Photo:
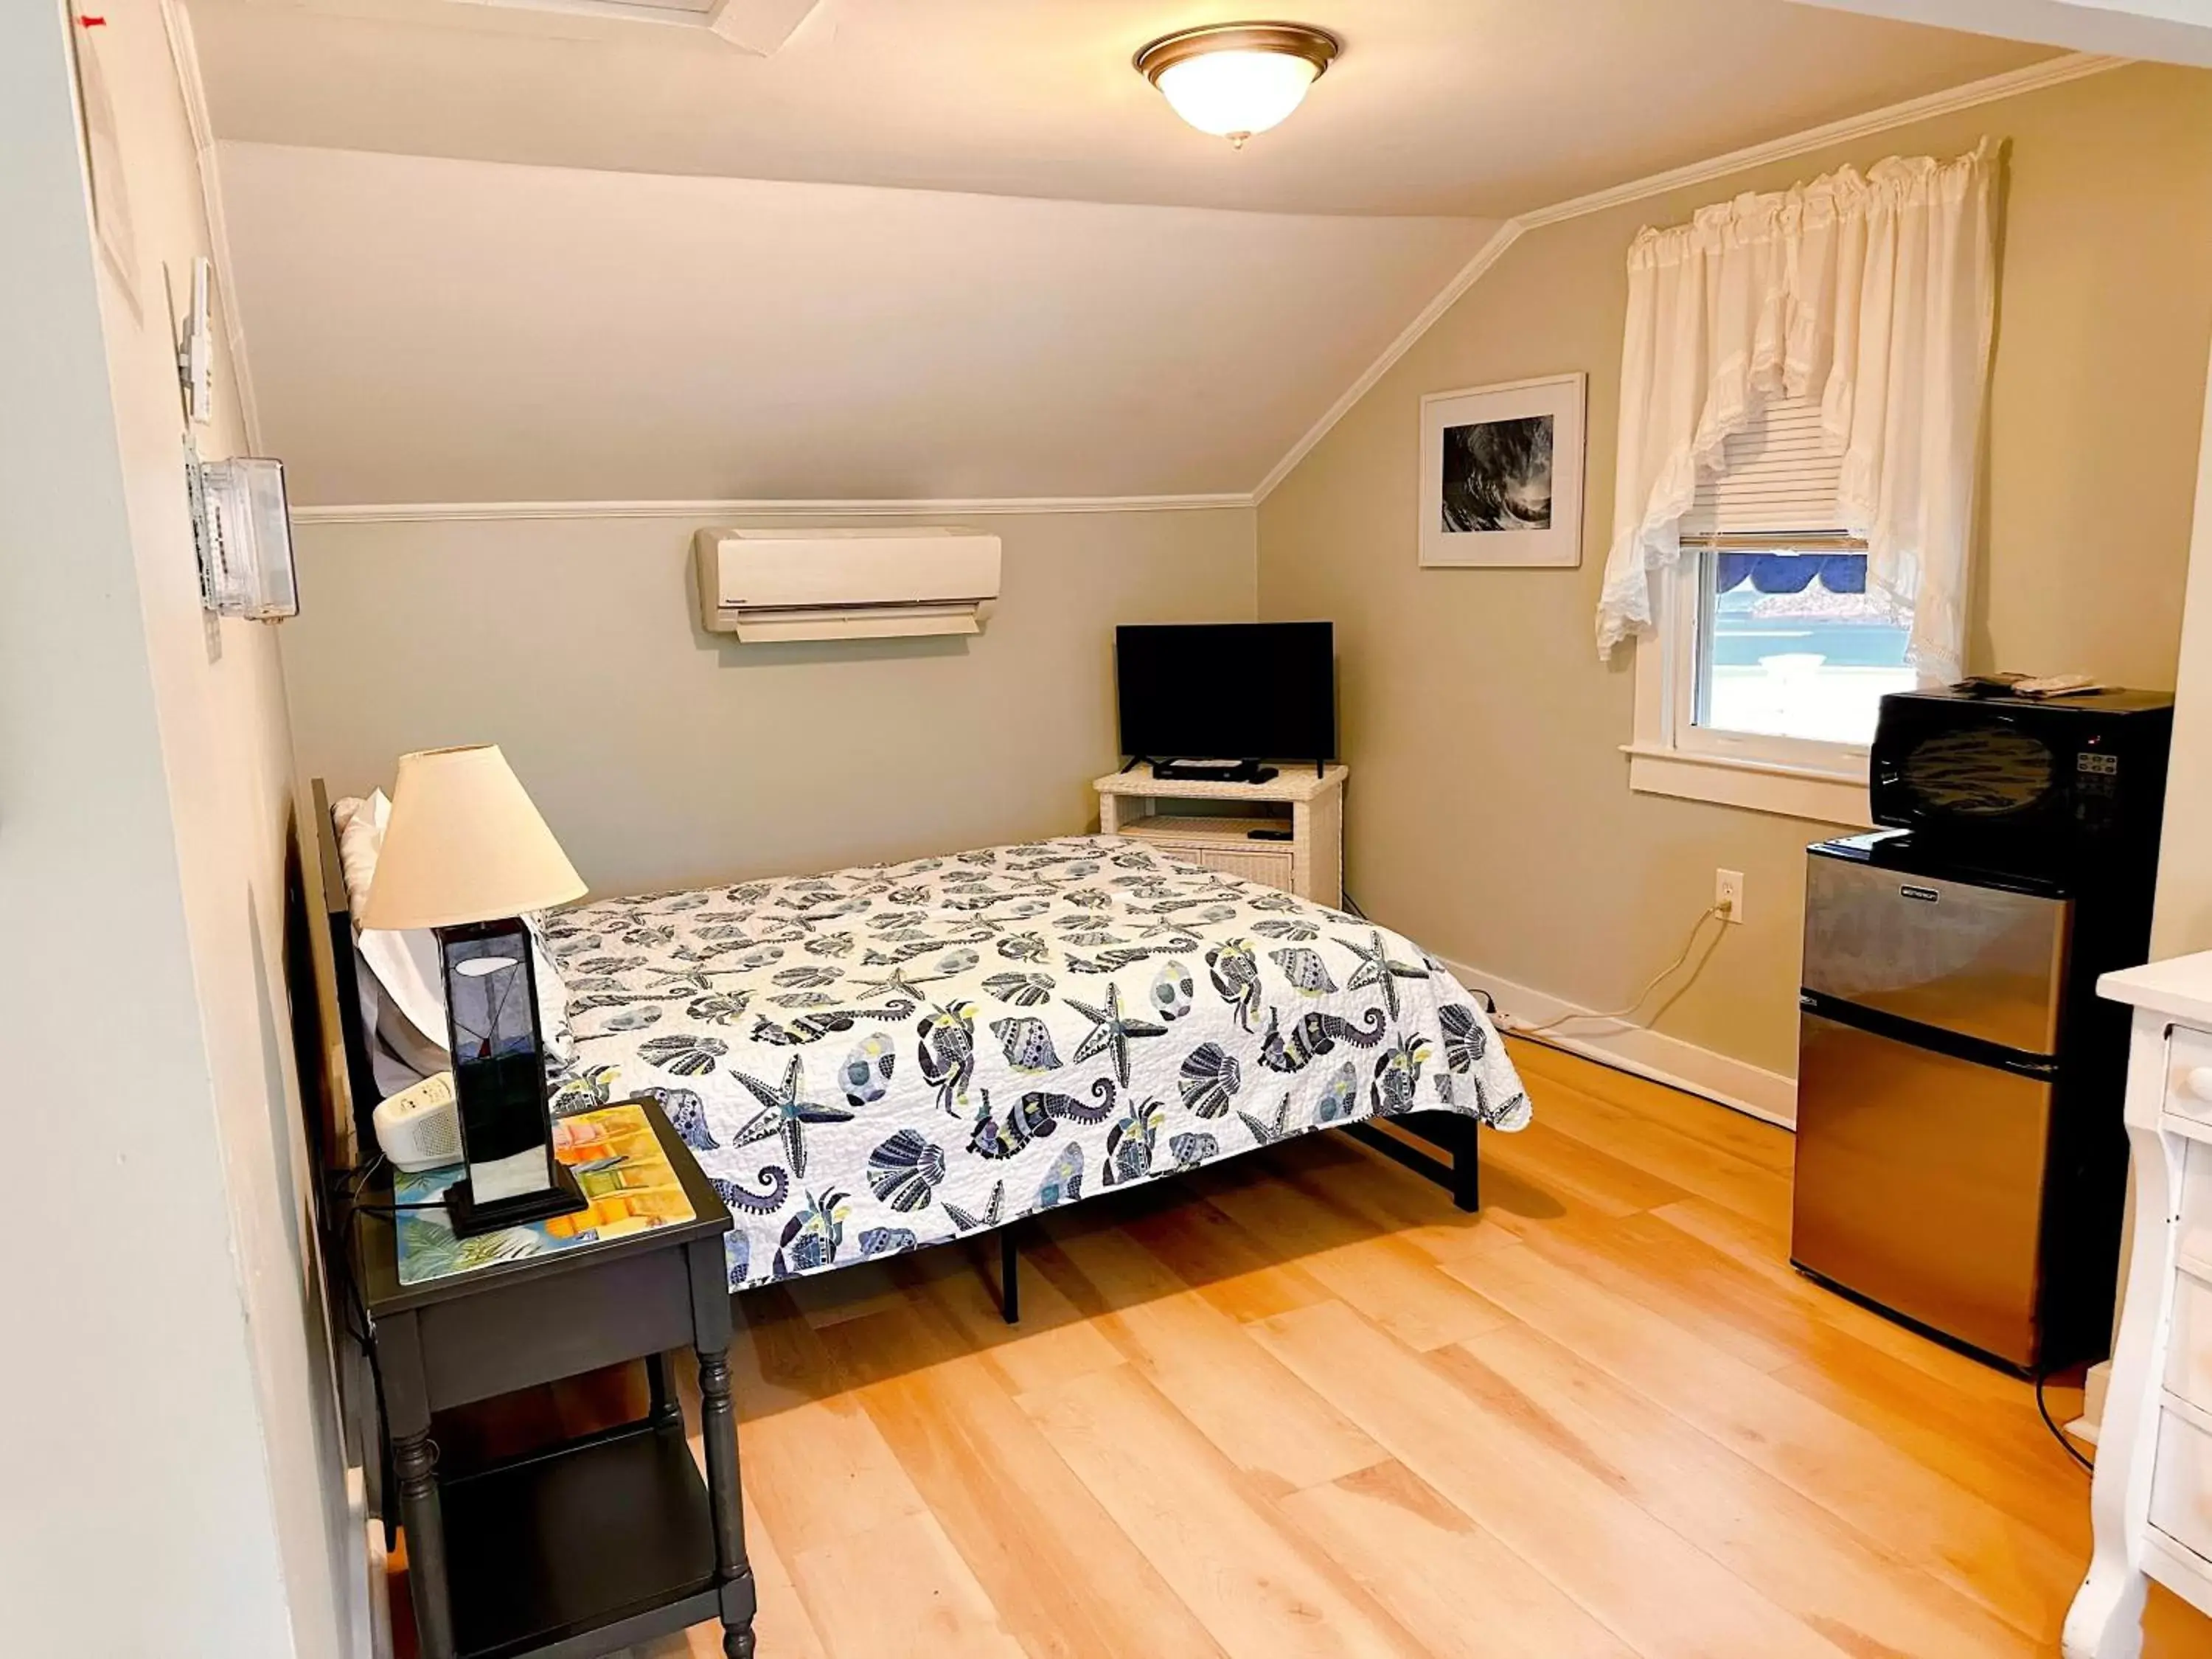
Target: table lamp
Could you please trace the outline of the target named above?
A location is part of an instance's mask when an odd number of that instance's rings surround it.
[[[399,759],[389,821],[361,925],[372,929],[434,929],[438,941],[455,1092],[466,1175],[447,1190],[444,1201],[454,1233],[465,1237],[581,1210],[588,1202],[554,1155],[531,935],[520,915],[580,898],[586,890],[495,744],[410,752]]]

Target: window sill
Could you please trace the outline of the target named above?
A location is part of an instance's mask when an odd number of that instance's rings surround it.
[[[1630,763],[1629,787],[1634,791],[1726,805],[1822,823],[1859,829],[1872,827],[1864,771],[1840,771],[1685,750],[1656,744],[1632,744],[1621,746]]]

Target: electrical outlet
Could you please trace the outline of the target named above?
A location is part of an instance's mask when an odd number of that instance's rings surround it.
[[[1726,922],[1741,924],[1744,920],[1744,894],[1745,878],[1741,872],[1725,869],[1717,869],[1713,902],[1722,911]]]

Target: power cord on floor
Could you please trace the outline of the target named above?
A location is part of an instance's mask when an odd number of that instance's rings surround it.
[[[1500,1016],[1493,994],[1480,988],[1471,988],[1470,993],[1481,1005],[1484,1012],[1498,1030],[1516,1039],[1587,1060],[1591,1056],[1550,1037],[1528,1033],[1507,1023],[1507,1017]]]
[[[2035,1376],[2033,1385],[2037,1407],[2045,1425],[2069,1456],[2085,1471],[2094,1471],[2094,1461],[2081,1452],[2067,1436],[2049,1409],[2045,1398],[2045,1387],[2050,1373],[2039,1371]]]
[[[1608,1066],[1617,1070],[1624,1069],[1622,1062],[1607,1055],[1603,1050],[1584,1046],[1577,1047],[1571,1039],[1562,1040],[1522,1029],[1510,1023],[1510,1017],[1499,1018],[1492,1012],[1492,1023],[1503,1036],[1582,1060]]]
[[[1732,918],[1731,908],[1726,903],[1715,903],[1696,919],[1680,954],[1642,988],[1630,1006],[1606,1012],[1572,1011],[1541,1023],[1528,1022],[1499,1012],[1494,995],[1480,987],[1469,988],[1497,1028],[1506,1034],[1569,1054],[1578,1052],[1542,1034],[1577,1020],[1620,1019],[1637,1012],[1657,988],[1687,963],[1698,946],[1699,933],[1706,921],[1718,915],[1724,921]],[[1340,890],[1341,908],[1348,914],[1363,921],[1370,921],[1348,890]]]
[[[1534,1036],[1576,1021],[1622,1019],[1635,1014],[1660,987],[1688,963],[1698,947],[1705,922],[1717,917],[1726,922],[1731,914],[1726,906],[1716,904],[1705,909],[1693,923],[1682,951],[1671,963],[1645,983],[1630,1004],[1612,1011],[1571,1011],[1543,1022],[1530,1022],[1509,1015],[1499,1018],[1500,1028],[1510,1035]]]

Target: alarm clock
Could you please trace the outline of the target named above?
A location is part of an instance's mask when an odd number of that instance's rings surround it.
[[[448,1069],[382,1101],[373,1113],[376,1141],[390,1163],[400,1171],[416,1173],[462,1163],[464,1155],[452,1072]]]

